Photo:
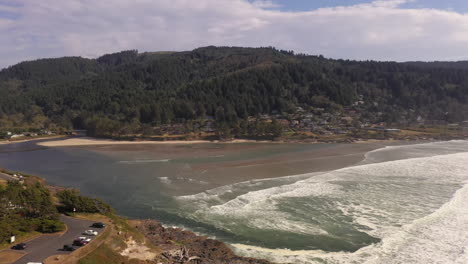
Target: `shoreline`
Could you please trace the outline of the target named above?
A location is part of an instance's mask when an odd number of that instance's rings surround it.
[[[29,142],[43,140],[59,139],[67,137],[64,135],[56,135],[54,136],[50,136],[38,137],[30,138],[15,140],[0,140],[0,145],[6,145],[18,143]]]
[[[386,139],[382,140],[378,139],[358,140],[351,142],[326,142],[316,141],[300,140],[286,141],[282,140],[278,141],[268,140],[260,140],[236,139],[227,141],[217,140],[178,140],[156,141],[125,141],[87,137],[82,137],[76,138],[65,138],[62,140],[49,141],[36,143],[38,145],[48,147],[58,147],[81,146],[117,145],[159,145],[202,144],[230,144],[253,143],[283,144],[334,144],[332,143],[341,144],[357,144],[380,143],[384,144],[398,142],[419,142],[419,140],[412,140],[408,141],[391,139]],[[1,144],[17,143],[22,142],[44,139],[55,139],[51,137],[52,138],[45,138],[35,139],[13,142],[0,143]],[[57,137],[57,139],[64,138],[62,137]]]
[[[81,148],[119,160],[129,164],[144,163],[165,162],[174,168],[179,161],[186,162],[187,159],[206,160],[205,162],[197,162],[190,164],[191,172],[185,176],[181,176],[174,172],[177,168],[166,171],[160,171],[162,177],[157,177],[166,195],[179,196],[192,195],[220,187],[255,180],[262,180],[314,173],[332,171],[356,165],[365,160],[365,156],[368,152],[388,146],[425,143],[422,141],[378,140],[359,141],[351,143],[289,142],[280,142],[237,140],[228,142],[196,140],[192,141],[121,141],[80,137],[56,139],[34,143],[39,146],[55,148],[64,147]],[[288,145],[303,145],[305,149],[298,151],[288,151]],[[265,153],[265,156],[253,157],[247,157],[251,151]],[[137,151],[145,154],[142,156],[136,155]],[[183,171],[183,167],[178,169]]]
[[[413,144],[424,143],[420,141],[399,141],[395,140],[391,141],[372,140],[345,144],[336,144],[329,148],[313,150],[309,152],[312,156],[300,154],[292,154],[290,155],[302,164],[309,166],[307,173],[317,172],[321,166],[325,167],[331,170],[352,166],[364,160],[367,152],[387,146],[402,144]],[[165,228],[158,222],[154,220],[149,221],[139,218],[133,219],[127,219],[133,223],[138,223],[138,229],[149,241],[162,248],[169,258],[171,258],[170,253],[179,250],[179,245],[167,245],[165,240],[161,240],[161,236],[167,239],[179,238],[183,237],[185,242],[190,245],[188,248],[192,253],[209,251],[213,248],[227,248],[220,253],[219,258],[227,256],[236,257],[236,251],[231,251],[230,245],[225,243],[220,240],[212,239],[203,236],[197,235],[189,229],[169,228]],[[249,160],[242,162],[230,162],[217,168],[221,170],[231,167],[248,168],[254,166],[272,166],[272,164],[280,165],[280,159],[284,163],[290,163],[289,159],[283,156],[269,159],[257,160]],[[99,144],[86,144],[82,146],[95,146],[99,148],[105,145],[130,145],[135,142],[126,142],[123,144],[112,144],[113,140],[96,140],[102,142]],[[258,259],[242,258],[246,261],[238,263],[271,263]],[[314,170],[310,170],[311,160],[315,161]],[[205,243],[208,242],[208,246],[200,246],[200,243]],[[53,185],[45,184],[54,188],[63,188]],[[183,141],[175,144],[191,144]],[[258,179],[250,175],[249,180]],[[148,142],[141,142],[137,145],[142,145]],[[345,164],[344,159],[352,165]],[[160,144],[166,142],[154,142]],[[165,144],[169,148],[171,144]],[[280,176],[275,176],[270,178],[282,177]],[[93,142],[93,140],[89,140],[86,142]],[[229,177],[225,175],[224,180]],[[293,167],[297,167],[295,162]],[[335,166],[340,168],[330,168]],[[158,233],[153,231],[158,229]],[[214,143],[212,142],[202,142],[205,143]],[[59,143],[63,140],[57,140]],[[200,142],[196,141],[192,144]]]
[[[57,137],[50,140],[36,143],[36,145],[48,147],[83,147],[94,152],[119,158],[116,153],[132,154],[133,151],[141,151],[156,155],[165,155],[152,159],[148,162],[170,162],[174,160],[192,157],[200,158],[223,157],[225,153],[247,153],[251,150],[261,150],[267,148],[269,144],[306,144],[315,145],[324,144],[330,146],[313,148],[299,152],[286,152],[275,155],[256,158],[225,160],[214,161],[191,165],[192,174],[188,177],[179,177],[177,174],[158,178],[165,189],[167,195],[179,196],[192,195],[220,187],[250,181],[272,179],[314,173],[327,172],[357,165],[364,161],[367,153],[379,149],[389,146],[410,145],[439,141],[425,140],[406,141],[402,140],[376,140],[358,141],[351,143],[336,143],[274,142],[239,140],[227,142],[195,140],[191,141],[167,141],[163,142],[133,141],[122,141],[88,138],[67,138]],[[225,144],[224,148],[210,148],[200,147],[192,148],[190,144]],[[259,143],[258,145],[252,144],[235,144],[238,143]],[[199,156],[200,150],[206,156]],[[180,148],[180,144],[188,146]],[[22,143],[18,141],[9,143]]]
[[[82,219],[95,222],[100,221],[105,222],[108,226],[99,237],[92,241],[89,246],[79,248],[70,254],[65,255],[57,251],[55,255],[49,255],[40,263],[74,263],[86,259],[97,261],[96,263],[107,263],[109,257],[118,258],[120,263],[133,263],[137,260],[141,263],[160,263],[168,261],[172,263],[179,263],[180,257],[203,261],[203,263],[218,263],[218,261],[240,264],[273,264],[272,262],[258,258],[253,258],[237,255],[225,242],[197,234],[191,230],[173,227],[164,227],[157,219],[129,218],[125,217],[111,211],[107,213],[81,213],[78,217],[74,215],[74,219]],[[45,178],[29,175],[24,179],[29,179],[28,184],[32,184],[37,181],[43,184],[51,192],[51,199],[59,190],[74,189],[48,184]],[[25,242],[50,234],[39,233],[18,241]],[[65,231],[57,232],[51,234],[59,237],[66,233],[67,225]],[[102,256],[102,245],[106,246],[109,250]],[[8,171],[3,174],[16,180]],[[8,249],[0,249],[0,252],[9,252]],[[115,245],[116,239],[123,245]],[[11,262],[4,263],[16,263],[21,257]]]
[[[331,171],[355,165],[363,161],[367,152],[392,145],[409,143],[404,141],[388,140],[371,140],[352,143],[288,142],[255,141],[239,140],[227,142],[199,141],[155,141],[121,141],[86,138],[69,138],[62,140],[56,140],[40,142],[36,145],[55,148],[64,147],[84,148],[94,152],[128,162],[132,165],[132,159],[136,164],[140,159],[143,163],[162,162],[177,164],[178,160],[185,160],[194,157],[198,159],[209,159],[205,162],[190,164],[191,171],[190,175],[181,176],[176,173],[164,175],[158,179],[164,187],[165,194],[176,196],[192,195],[223,186],[255,180],[261,180],[313,173]],[[269,153],[274,153],[259,157],[249,158],[235,158],[247,156],[251,151]],[[286,150],[288,144],[309,146],[300,151],[292,151]],[[134,156],[136,152],[145,153],[144,157]],[[206,144],[219,144],[219,147],[214,147]],[[195,148],[194,144],[201,144]]]
[[[246,140],[240,139],[229,141],[223,141],[215,140],[217,141],[201,140],[186,140],[150,141],[123,141],[108,139],[103,139],[87,137],[82,137],[78,138],[69,138],[59,141],[55,141],[39,142],[37,145],[48,147],[58,147],[81,146],[87,146],[110,145],[142,145],[146,144],[151,145],[160,145],[183,144],[193,144],[216,143],[230,144],[243,143],[270,143],[270,141],[264,141]]]

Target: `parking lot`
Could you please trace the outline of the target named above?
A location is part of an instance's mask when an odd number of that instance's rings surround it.
[[[43,235],[26,243],[28,248],[20,251],[25,255],[11,264],[25,264],[29,262],[41,262],[51,255],[59,255],[70,254],[71,252],[62,250],[63,246],[67,244],[69,245],[73,244],[73,241],[79,237],[82,237],[85,230],[93,229],[99,232],[103,231],[103,229],[97,229],[89,227],[95,222],[91,221],[62,216],[61,219],[67,226],[67,230],[64,234],[58,235]],[[90,235],[89,237],[93,239]]]

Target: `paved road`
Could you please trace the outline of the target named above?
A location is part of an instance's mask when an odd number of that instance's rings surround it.
[[[13,177],[6,174],[0,173],[0,178],[6,180],[12,180],[16,178],[13,178]]]
[[[66,244],[71,244],[77,237],[82,236],[82,234],[85,230],[90,229],[90,225],[94,222],[68,217],[62,216],[61,219],[67,226],[68,228],[66,233],[62,235],[44,235],[31,241],[27,242],[27,248],[25,251],[26,255],[21,258],[12,264],[25,264],[29,262],[41,262],[50,256],[54,255],[58,255],[69,254],[70,252],[66,251],[62,251],[61,248]],[[103,229],[93,229],[99,232],[103,231]]]

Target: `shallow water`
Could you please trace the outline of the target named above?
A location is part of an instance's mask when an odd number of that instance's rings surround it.
[[[330,171],[298,174],[307,171],[307,158],[314,150],[327,151],[328,145],[278,145],[272,144],[238,147],[215,145],[180,146],[176,149],[168,148],[163,151],[128,147],[120,150],[101,148],[36,148],[32,143],[0,146],[0,165],[6,168],[43,176],[52,184],[79,188],[84,194],[98,196],[109,202],[123,215],[142,218],[156,218],[169,225],[182,226],[220,239],[231,244],[237,252],[243,255],[268,258],[273,261],[295,263],[466,263],[468,251],[468,186],[468,141],[452,141],[447,142],[388,147],[366,153],[365,160],[354,166]],[[259,179],[237,182],[245,178],[241,173],[253,173],[280,178]],[[186,188],[200,191],[187,194]],[[280,166],[277,161],[291,161]],[[222,184],[228,177],[230,184]]]

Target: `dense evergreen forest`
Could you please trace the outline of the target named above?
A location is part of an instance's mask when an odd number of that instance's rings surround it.
[[[95,135],[104,134],[124,134],[139,133],[147,128],[168,124],[189,124],[194,120],[215,119],[216,128],[225,130],[248,129],[250,117],[275,113],[292,113],[300,107],[306,109],[319,108],[331,113],[343,111],[361,100],[362,117],[367,122],[384,122],[397,124],[402,120],[410,121],[419,118],[433,119],[457,122],[468,118],[468,63],[463,62],[407,63],[336,60],[268,48],[205,47],[186,52],[169,52],[139,53],[134,50],[106,55],[96,59],[69,57],[23,62],[0,71],[0,128],[28,127],[32,129],[83,128]],[[278,129],[273,121],[271,131]]]

